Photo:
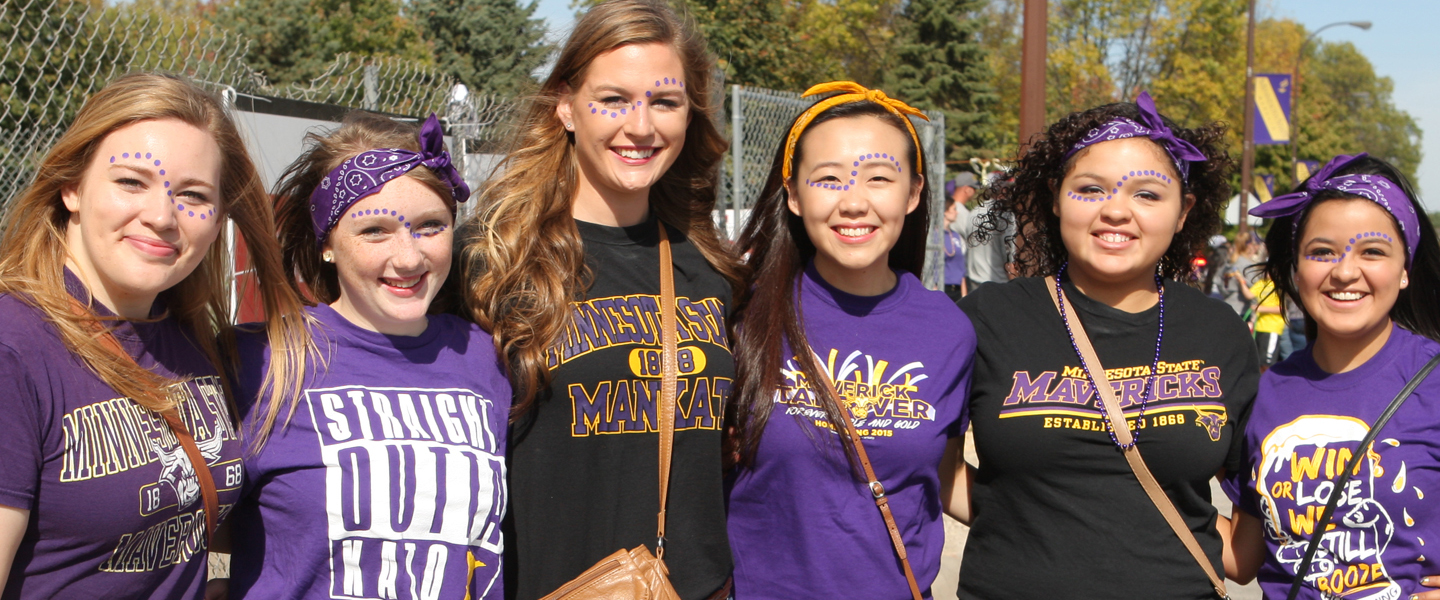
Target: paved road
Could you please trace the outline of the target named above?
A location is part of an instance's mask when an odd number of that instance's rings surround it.
[[[955,520],[944,517],[946,528],[946,543],[943,551],[941,570],[932,588],[933,600],[956,600],[956,591],[958,587],[961,559],[969,528]],[[1262,595],[1257,585],[1253,583],[1242,587],[1232,582],[1227,582],[1228,590],[1233,600],[1262,600]],[[1231,513],[1231,504],[1220,488],[1217,481],[1211,480],[1212,500],[1223,516]],[[975,456],[972,441],[967,433],[966,448],[967,462],[975,465],[978,461]]]

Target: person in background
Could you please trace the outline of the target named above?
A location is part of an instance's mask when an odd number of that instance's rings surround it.
[[[948,190],[952,192],[947,195],[944,214],[943,249],[945,254],[944,291],[952,300],[958,302],[967,292],[966,236],[962,233],[957,233],[954,229],[961,217],[962,212],[968,218],[969,212],[958,198],[959,194],[954,192],[955,182],[951,181],[946,184]]]
[[[1260,358],[1260,365],[1262,372],[1279,361],[1279,351],[1281,339],[1284,334],[1286,322],[1280,296],[1271,280],[1261,272],[1257,281],[1248,288],[1241,288],[1246,298],[1253,306],[1252,328],[1256,345]]]
[[[212,534],[240,497],[242,444],[232,421],[232,396],[224,372],[235,356],[231,323],[231,226],[246,239],[257,292],[267,314],[284,314],[301,306],[286,284],[268,196],[241,136],[220,98],[176,76],[133,74],[116,79],[89,99],[40,164],[34,182],[10,204],[0,244],[0,439],[0,598],[197,599],[204,593]],[[266,374],[281,397],[304,356],[281,353]],[[275,319],[266,325],[264,335],[277,340],[307,340],[302,322]]]
[[[1282,361],[1294,352],[1304,349],[1308,344],[1308,338],[1306,334],[1305,317],[1300,302],[1289,298],[1283,298],[1286,320],[1285,333],[1281,337],[1279,348],[1280,357]]]
[[[1252,315],[1248,291],[1253,282],[1252,275],[1247,272],[1254,262],[1250,254],[1250,248],[1241,237],[1232,243],[1228,262],[1220,274],[1217,289],[1224,300],[1236,313],[1248,321]]]
[[[1202,290],[1206,295],[1223,300],[1223,293],[1219,287],[1223,282],[1223,272],[1228,265],[1230,256],[1228,240],[1222,234],[1217,234],[1210,237],[1205,274],[1202,281]]]
[[[1003,231],[985,236],[982,242],[977,237],[979,224],[991,220],[988,216],[992,203],[983,200],[980,205],[970,211],[969,220],[964,232],[967,242],[966,256],[967,274],[966,293],[976,290],[980,284],[993,282],[1002,283],[1011,280],[1011,273],[1007,267],[1014,249],[1015,228],[1013,222],[1008,223]],[[973,174],[962,173],[957,184],[957,193],[962,193],[968,199],[975,194],[974,184],[975,178]],[[971,185],[961,185],[967,182]]]

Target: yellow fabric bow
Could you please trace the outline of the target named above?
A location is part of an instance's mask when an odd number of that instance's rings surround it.
[[[818,115],[835,106],[854,102],[869,101],[877,103],[893,114],[901,118],[914,141],[917,153],[916,174],[923,174],[923,155],[916,130],[906,115],[913,115],[929,121],[924,113],[900,100],[888,97],[883,91],[876,89],[869,89],[857,83],[849,81],[833,81],[812,86],[801,97],[806,97],[833,92],[846,92],[822,100],[813,105],[804,112],[791,128],[786,143],[782,174],[787,181],[792,175],[792,158],[799,139],[804,130]]]

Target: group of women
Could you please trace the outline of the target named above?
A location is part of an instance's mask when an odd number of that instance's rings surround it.
[[[1282,598],[1297,579],[1302,598],[1426,598],[1427,542],[1440,544],[1440,489],[1440,379],[1420,381],[1397,412],[1386,405],[1440,350],[1440,247],[1410,183],[1388,163],[1364,155],[1340,157],[1296,189],[1256,209],[1271,218],[1266,273],[1286,300],[1303,306],[1313,343],[1261,377],[1247,328],[1229,308],[1190,287],[1189,261],[1218,230],[1232,172],[1219,124],[1184,129],[1161,115],[1148,95],[1066,116],[1030,142],[1012,172],[982,192],[994,205],[973,241],[1016,230],[1018,280],[981,286],[957,304],[921,284],[932,184],[911,118],[924,116],[902,101],[846,81],[812,87],[817,102],[796,116],[738,242],[722,243],[710,216],[724,140],[712,122],[713,62],[693,25],[656,0],[610,0],[585,13],[526,112],[503,167],[477,196],[477,216],[457,224],[457,205],[471,198],[432,118],[417,126],[362,112],[317,135],[269,195],[218,99],[178,77],[126,75],[91,98],[7,213],[0,252],[0,597],[542,598],[618,550],[644,545],[660,557],[678,598],[926,598],[940,568],[944,512],[971,525],[958,592],[962,598],[1211,598],[1224,592],[1216,571]],[[234,230],[243,236],[265,322],[233,327],[228,251]],[[1209,481],[1218,476],[1239,508],[1229,520],[1212,508]],[[232,553],[232,573],[206,573],[209,551]],[[979,468],[965,464],[961,440],[972,426]],[[1382,411],[1398,415],[1361,448]]]

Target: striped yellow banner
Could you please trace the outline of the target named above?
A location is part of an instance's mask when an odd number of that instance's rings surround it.
[[[1267,77],[1257,75],[1254,79],[1255,97],[1256,105],[1264,125],[1270,134],[1270,139],[1276,142],[1290,141],[1290,127],[1271,80]]]
[[[1272,195],[1268,185],[1263,176],[1256,175],[1253,178],[1254,191],[1261,203],[1267,202],[1272,199]]]

